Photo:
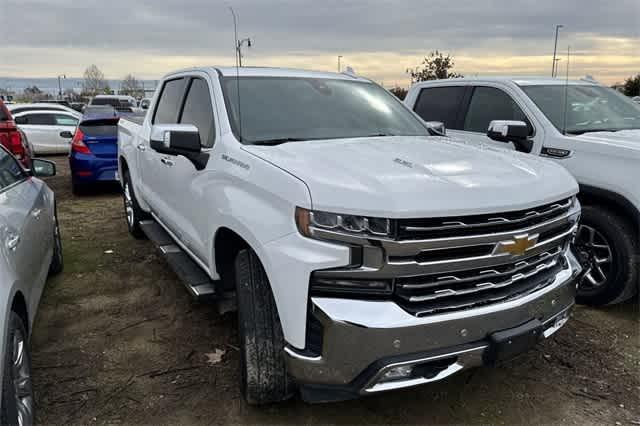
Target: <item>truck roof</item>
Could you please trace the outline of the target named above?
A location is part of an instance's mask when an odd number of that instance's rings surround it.
[[[224,76],[232,77],[237,75],[241,76],[260,77],[258,76],[269,77],[290,77],[313,78],[321,78],[347,80],[355,81],[372,82],[367,78],[347,73],[339,73],[320,71],[316,71],[288,68],[266,67],[218,67],[212,66],[210,67],[202,67],[190,68],[177,71],[170,74],[175,74],[190,71],[202,71],[212,73],[218,72]]]
[[[567,84],[572,85],[600,85],[597,81],[586,79],[571,79],[567,80],[563,78],[542,77],[536,76],[531,77],[527,76],[479,76],[475,77],[468,77],[443,80],[434,80],[416,83],[418,85],[428,85],[432,83],[440,83],[445,81],[450,82],[503,82],[512,83],[518,85],[524,85],[528,86],[535,85],[563,85]]]

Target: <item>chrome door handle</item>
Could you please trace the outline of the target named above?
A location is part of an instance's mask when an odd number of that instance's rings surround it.
[[[161,161],[164,164],[169,167],[171,167],[175,164],[174,161],[167,158],[161,158],[160,162]]]
[[[10,250],[14,251],[17,247],[20,241],[20,236],[18,235],[11,235],[7,238],[6,243],[6,247]]]
[[[137,144],[137,149],[140,151],[146,151],[146,146],[143,144],[139,144],[138,146]]]

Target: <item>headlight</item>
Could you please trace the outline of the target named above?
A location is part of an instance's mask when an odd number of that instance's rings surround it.
[[[390,219],[333,213],[317,211],[311,211],[297,206],[295,215],[297,227],[302,234],[309,237],[314,237],[314,230],[324,230],[337,232],[357,236],[383,237],[388,238],[392,236],[392,225]]]

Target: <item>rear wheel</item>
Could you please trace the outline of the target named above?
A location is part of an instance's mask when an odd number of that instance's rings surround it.
[[[291,397],[294,385],[287,375],[283,349],[285,344],[282,329],[274,299],[269,282],[263,267],[255,253],[249,249],[240,251],[235,261],[238,310],[239,335],[241,346],[242,391],[249,404],[262,404],[281,401]]]
[[[1,425],[32,425],[34,421],[34,411],[35,407],[31,373],[31,362],[28,337],[24,323],[20,317],[13,310],[10,314],[5,353],[5,360],[3,373],[2,394],[2,405],[0,417]]]
[[[129,171],[124,171],[123,188],[123,197],[125,216],[129,232],[133,236],[137,239],[144,239],[145,235],[139,225],[140,221],[149,218],[149,214],[142,210],[138,203],[132,186]]]
[[[634,261],[637,249],[631,225],[622,218],[603,208],[594,206],[583,206],[581,222],[574,243],[574,249],[584,269],[584,275],[579,284],[576,299],[580,303],[595,306],[618,303],[626,300],[635,295],[638,289],[638,268]]]

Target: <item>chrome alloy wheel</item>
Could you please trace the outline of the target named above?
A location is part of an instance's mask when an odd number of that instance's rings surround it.
[[[585,290],[600,287],[606,283],[611,271],[613,257],[611,248],[606,238],[594,228],[588,225],[583,224],[579,226],[575,239],[574,245],[576,253],[584,269],[583,277],[579,285],[580,288]]]
[[[28,352],[28,343],[21,329],[15,329],[13,336],[13,349],[11,371],[13,386],[14,396],[17,412],[17,424],[20,426],[32,425],[34,420],[34,399],[30,365]]]
[[[134,221],[134,215],[133,202],[130,190],[128,181],[126,181],[124,185],[124,191],[123,189],[124,199],[124,204],[127,222],[130,228],[133,228],[135,224]]]

